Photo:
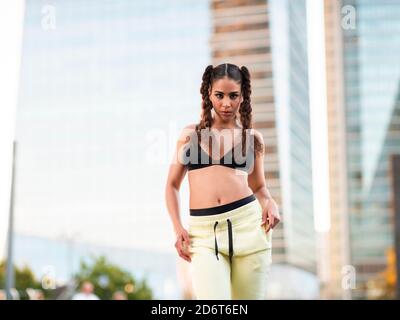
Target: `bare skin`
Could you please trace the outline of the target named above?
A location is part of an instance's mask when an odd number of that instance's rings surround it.
[[[195,170],[191,170],[188,174],[190,197],[189,205],[191,209],[214,207],[226,204],[248,196],[254,193],[263,210],[262,225],[266,232],[275,227],[280,220],[278,207],[266,187],[263,163],[263,156],[257,156],[253,169],[248,174],[240,174],[234,169],[219,165],[215,165]],[[183,226],[180,219],[179,200],[179,190],[188,168],[179,161],[180,152],[190,136],[195,131],[195,124],[186,127],[179,138],[173,160],[170,166],[165,190],[167,208],[171,219],[176,237],[175,247],[180,257],[189,262],[191,261],[189,252],[190,240],[188,232]],[[211,128],[216,134],[221,133],[225,136],[230,135],[233,142],[240,128],[236,122],[235,116],[239,116],[238,111],[243,98],[240,85],[231,79],[225,78],[214,81],[210,93],[210,98],[215,112]],[[207,145],[202,143],[202,148],[215,159],[219,159],[230,150],[235,143],[225,147],[222,141],[231,141],[228,139],[216,140],[216,149],[211,154]],[[255,136],[263,143],[262,135],[254,129]]]

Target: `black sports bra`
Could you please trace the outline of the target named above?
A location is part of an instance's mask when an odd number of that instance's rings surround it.
[[[244,157],[241,152],[241,148],[235,148],[235,146],[228,152],[223,155],[219,160],[213,158],[206,152],[204,150],[199,143],[196,142],[195,144],[189,143],[184,147],[183,154],[185,155],[185,159],[183,159],[183,164],[187,166],[189,171],[203,168],[215,165],[220,165],[234,169],[238,169],[244,171],[249,172],[252,167],[254,163],[255,153],[253,152],[249,152],[250,147],[245,149],[248,149]]]

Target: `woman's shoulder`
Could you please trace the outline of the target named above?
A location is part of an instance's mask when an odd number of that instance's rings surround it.
[[[193,137],[196,133],[196,128],[197,124],[187,124],[182,130],[180,135],[179,140],[187,142],[193,138]]]
[[[265,142],[264,141],[263,136],[261,132],[253,128],[251,130],[253,136],[261,143]]]
[[[265,149],[265,145],[263,135],[261,132],[253,128],[252,129],[252,135],[254,138],[254,142],[253,146],[256,157],[261,154],[264,154]]]

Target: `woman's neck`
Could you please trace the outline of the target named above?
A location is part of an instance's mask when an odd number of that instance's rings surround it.
[[[241,128],[237,125],[236,120],[235,120],[228,122],[221,121],[221,120],[216,117],[214,117],[211,126],[211,128],[218,129],[234,129]]]

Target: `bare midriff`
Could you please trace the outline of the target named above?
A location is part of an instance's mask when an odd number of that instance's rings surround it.
[[[197,209],[208,208],[223,205],[250,196],[253,192],[248,185],[248,175],[239,170],[219,165],[214,165],[209,167],[188,171],[188,177],[190,192],[190,198],[189,205],[190,209]]]

